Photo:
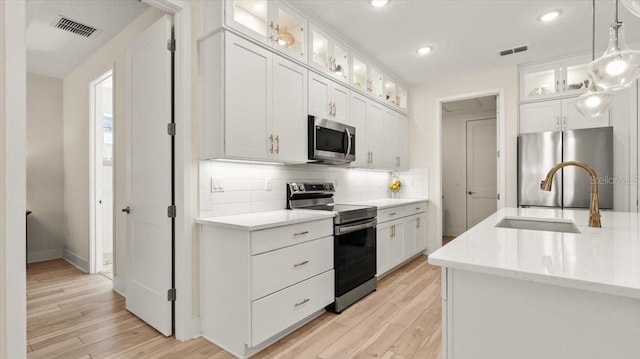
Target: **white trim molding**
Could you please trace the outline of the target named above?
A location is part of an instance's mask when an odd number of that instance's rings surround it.
[[[26,357],[26,254],[25,241],[26,227],[26,79],[25,16],[25,0],[0,1],[0,359],[21,359]]]
[[[89,261],[68,250],[69,249],[64,249],[62,258],[72,265],[74,266],[85,273],[89,273]]]
[[[431,198],[440,201],[440,205],[436,206],[436,237],[441,243],[443,230],[442,181],[442,104],[448,102],[464,100],[474,98],[490,96],[497,96],[496,116],[497,126],[496,126],[499,156],[497,159],[497,185],[499,196],[497,203],[497,209],[506,207],[506,129],[505,106],[505,88],[497,88],[461,94],[439,98],[436,105],[437,131],[437,149],[438,153],[437,160],[438,175],[436,185],[435,192]]]

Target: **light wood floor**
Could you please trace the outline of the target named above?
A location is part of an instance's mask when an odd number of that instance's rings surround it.
[[[111,290],[111,281],[100,275],[85,275],[62,259],[29,265],[27,276],[28,339],[27,348],[29,358],[210,358],[214,359],[233,358],[230,354],[203,339],[181,342],[163,336],[124,309],[124,298]],[[432,359],[440,358],[441,338],[440,269],[427,264],[426,257],[421,256],[379,281],[378,290],[339,315],[327,312],[258,354],[253,358],[368,358],[405,359],[409,358]]]

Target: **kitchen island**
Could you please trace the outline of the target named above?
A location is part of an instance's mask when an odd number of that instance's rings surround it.
[[[443,359],[485,358],[498,359],[537,359],[640,358],[640,216],[636,213],[602,212],[602,228],[587,227],[589,211],[582,210],[529,209],[508,208],[500,210],[428,257],[430,263],[442,267],[443,335]],[[511,226],[538,227],[543,230],[534,230],[496,227],[505,217],[513,220]],[[561,227],[576,229],[578,233],[555,232]]]

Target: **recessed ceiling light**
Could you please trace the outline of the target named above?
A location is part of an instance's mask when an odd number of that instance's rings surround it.
[[[382,7],[386,6],[389,2],[389,0],[369,0],[370,5],[374,7]]]
[[[424,46],[426,47],[421,47],[417,49],[417,53],[422,56],[426,55],[432,52],[433,48],[430,46]]]
[[[560,10],[553,10],[547,12],[543,14],[538,17],[538,20],[542,22],[550,22],[554,20],[559,17],[562,13],[562,11]]]

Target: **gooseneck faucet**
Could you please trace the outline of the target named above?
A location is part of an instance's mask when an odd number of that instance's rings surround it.
[[[548,173],[545,179],[540,183],[540,188],[545,191],[551,191],[553,177],[558,170],[566,166],[577,166],[587,171],[590,177],[591,185],[591,193],[589,217],[589,227],[601,227],[598,195],[597,174],[593,168],[584,163],[573,161],[557,163]]]

